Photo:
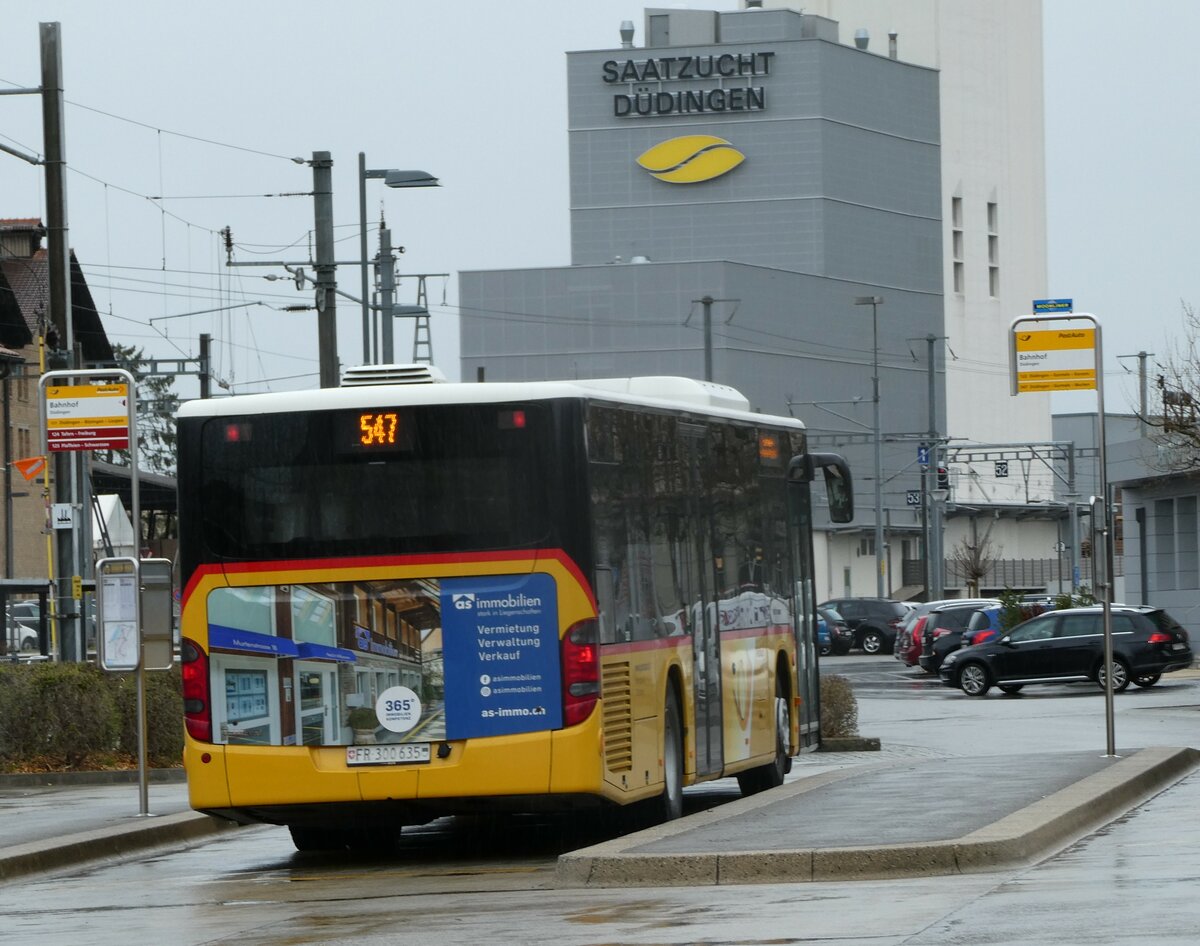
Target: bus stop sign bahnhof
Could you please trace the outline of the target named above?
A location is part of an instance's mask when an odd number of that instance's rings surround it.
[[[1041,391],[1089,390],[1097,387],[1096,327],[1071,327],[1047,330],[1018,329],[1013,332],[1015,384],[1018,393]]]
[[[1061,314],[1033,314],[1012,320],[1009,339],[1011,394],[1050,391],[1077,391],[1096,389],[1097,395],[1098,433],[1099,495],[1093,499],[1093,507],[1099,504],[1105,514],[1101,517],[1104,554],[1103,610],[1104,666],[1111,669],[1113,659],[1111,621],[1113,561],[1112,532],[1107,474],[1102,361],[1102,331],[1097,319],[1092,314],[1069,312]],[[1107,755],[1115,756],[1114,710],[1111,672],[1105,672],[1104,682],[1107,743]],[[1039,307],[1046,312],[1053,307]]]

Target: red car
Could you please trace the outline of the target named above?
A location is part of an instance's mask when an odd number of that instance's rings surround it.
[[[963,630],[974,612],[982,607],[999,603],[994,599],[951,599],[920,606],[898,635],[895,656],[907,666],[917,666],[924,651],[926,639],[933,640],[947,633]],[[933,672],[930,668],[922,666],[928,672]]]
[[[913,622],[903,627],[897,637],[895,652],[895,657],[907,666],[917,665],[922,647],[922,630],[929,615],[922,615]]]

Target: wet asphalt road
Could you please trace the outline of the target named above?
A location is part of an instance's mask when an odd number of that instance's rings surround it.
[[[1200,786],[1197,772],[1110,826],[1035,867],[989,874],[921,879],[784,885],[608,890],[553,890],[553,863],[557,850],[596,838],[595,825],[519,818],[493,824],[438,823],[408,834],[399,856],[375,859],[298,856],[283,829],[257,828],[218,838],[195,848],[5,885],[0,900],[0,943],[78,944],[269,944],[500,943],[611,944],[765,943],[909,944],[998,943],[1195,943],[1200,924],[1200,843],[1195,842]],[[859,694],[860,732],[882,738],[884,753],[805,756],[790,778],[893,756],[935,758],[970,765],[972,757],[1104,749],[1103,699],[1097,688],[1082,685],[1030,688],[1018,698],[971,700],[899,665],[892,657],[851,657],[826,660],[825,672],[845,672]],[[1116,701],[1117,746],[1200,745],[1200,679],[1166,679],[1158,688],[1119,695]],[[937,804],[937,784],[873,801],[900,819],[911,806]],[[737,793],[731,781],[704,787],[690,803],[703,808]],[[830,818],[855,818],[830,792]],[[977,785],[981,805],[1004,785]]]

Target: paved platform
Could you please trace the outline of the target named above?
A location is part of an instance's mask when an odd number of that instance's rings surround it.
[[[796,882],[838,879],[869,879],[977,872],[1035,862],[1106,824],[1183,777],[1200,763],[1200,752],[1187,748],[1149,748],[1106,757],[1092,752],[899,761],[826,772],[674,822],[561,856],[555,875],[560,886],[649,886]]]
[[[233,825],[190,810],[182,770],[152,773],[147,789],[148,815],[141,815],[141,798],[136,773],[70,773],[63,775],[0,776],[0,881],[111,857],[122,856],[145,848],[194,842]]]
[[[854,762],[823,754],[799,760],[791,780],[782,787],[693,814],[686,818],[561,856],[555,873],[558,886],[647,886],[762,883],[879,878],[977,872],[1037,861],[1107,823],[1177,781],[1200,764],[1200,752],[1180,747],[1120,751],[1113,759],[1094,752],[1029,754],[946,759],[887,753],[856,753]],[[188,809],[185,785],[175,777],[148,786],[150,816],[142,816],[137,782],[97,784],[89,777],[53,780],[0,776],[0,881],[127,855],[146,848],[192,844],[235,826]]]

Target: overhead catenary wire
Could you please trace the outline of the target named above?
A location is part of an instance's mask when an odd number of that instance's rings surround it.
[[[259,149],[251,148],[197,135],[167,129],[68,99],[64,99],[65,104],[156,132],[160,135],[164,134],[214,146],[281,160],[293,163],[305,163],[303,158],[291,157]]]

